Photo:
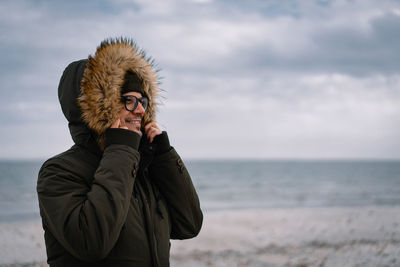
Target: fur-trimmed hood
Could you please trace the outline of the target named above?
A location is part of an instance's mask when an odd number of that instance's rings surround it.
[[[156,108],[157,104],[156,99],[159,93],[158,80],[153,62],[150,58],[146,58],[145,54],[143,50],[139,50],[137,46],[132,40],[126,39],[107,39],[101,43],[94,56],[89,56],[81,83],[81,95],[79,98],[78,103],[82,111],[82,119],[94,132],[100,136],[106,131],[119,116],[119,112],[123,106],[121,99],[121,88],[124,83],[124,78],[127,70],[137,74],[142,81],[142,86],[145,93],[149,100],[149,104],[144,116],[142,124],[144,125],[156,119]]]
[[[132,40],[120,38],[118,39],[107,39],[101,43],[97,49],[95,54],[87,59],[77,61],[72,63],[66,68],[60,81],[58,90],[60,103],[64,114],[69,122],[69,126],[72,137],[75,143],[84,145],[89,143],[89,139],[95,139],[102,146],[105,132],[119,116],[119,112],[123,106],[121,99],[121,88],[124,83],[125,72],[130,71],[136,73],[141,80],[144,92],[150,101],[142,122],[142,126],[156,119],[157,101],[160,92],[157,71],[154,66],[154,61],[146,56],[143,50],[140,50]]]

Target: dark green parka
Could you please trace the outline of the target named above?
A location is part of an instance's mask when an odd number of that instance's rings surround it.
[[[71,63],[64,72],[59,85],[59,98],[64,113],[69,122],[69,128],[75,144],[72,148],[46,161],[39,172],[37,188],[49,266],[169,266],[170,239],[181,239],[192,238],[199,233],[202,223],[202,218],[198,197],[186,168],[174,148],[170,146],[166,131],[156,137],[153,143],[149,143],[146,137],[125,129],[108,129],[121,107],[120,98],[120,89],[126,70],[135,71],[143,81],[143,87],[150,100],[148,109],[144,118],[144,123],[155,119],[155,100],[158,90],[152,65],[132,43],[125,40],[104,41],[92,58]]]

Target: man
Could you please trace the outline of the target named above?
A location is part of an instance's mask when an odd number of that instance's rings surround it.
[[[197,194],[185,166],[174,148],[170,146],[167,133],[161,131],[155,122],[157,99],[159,92],[157,76],[151,62],[136,46],[132,41],[124,39],[108,39],[101,44],[93,57],[71,63],[64,71],[59,87],[59,98],[63,112],[69,123],[69,129],[75,145],[68,150],[46,161],[39,172],[37,188],[40,209],[45,235],[48,262],[51,267],[68,266],[169,266],[170,239],[183,239],[195,237],[199,233],[202,223],[202,215]]]

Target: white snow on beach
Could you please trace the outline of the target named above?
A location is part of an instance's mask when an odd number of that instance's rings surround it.
[[[400,207],[352,207],[340,208],[333,207],[329,208],[309,208],[215,211],[205,212],[203,228],[199,236],[193,239],[183,241],[173,240],[171,252],[171,266],[185,267],[198,266],[290,266],[300,267],[317,266],[332,267],[355,266],[400,266]],[[42,227],[40,221],[29,221],[14,223],[0,223],[0,266],[47,266]]]
[[[314,266],[318,267],[369,266],[373,267],[382,266],[400,266],[400,207],[357,207],[353,208],[308,208],[234,211],[210,212],[205,214],[204,227],[198,237],[192,240],[182,241],[173,241],[171,266],[294,266],[299,267]]]

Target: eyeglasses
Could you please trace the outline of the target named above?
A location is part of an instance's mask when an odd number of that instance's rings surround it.
[[[131,95],[127,95],[129,96],[122,96],[122,101],[124,104],[126,110],[130,111],[134,111],[137,107],[139,102],[140,102],[144,110],[146,110],[148,106],[148,103],[149,101],[147,97],[136,98],[138,97]]]

